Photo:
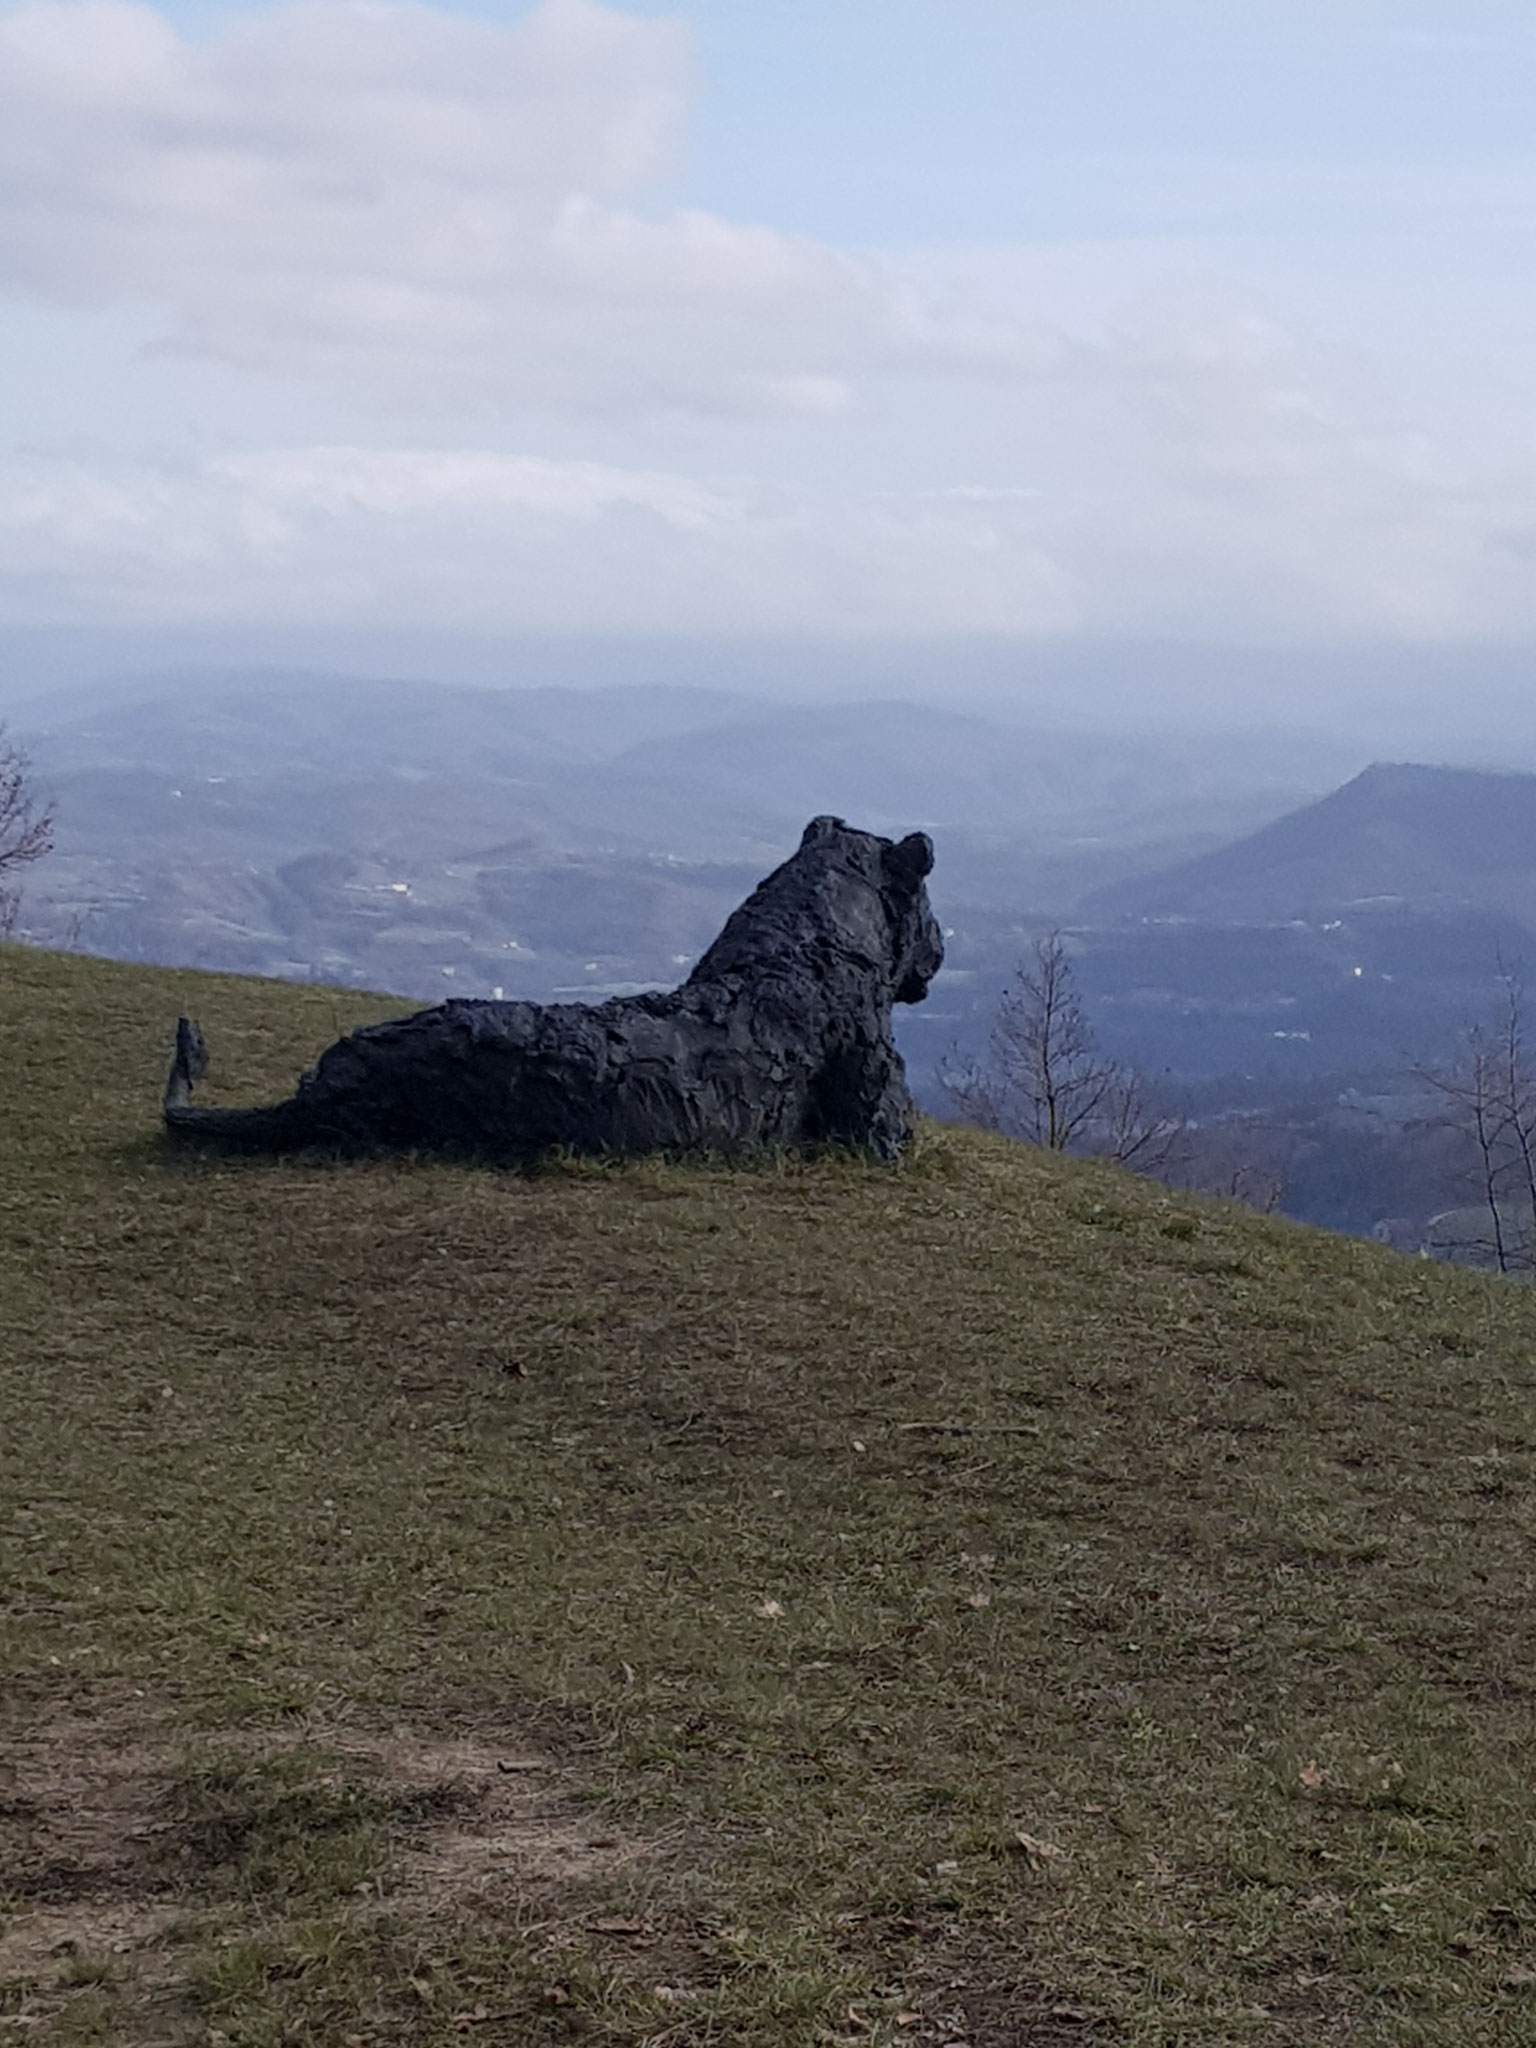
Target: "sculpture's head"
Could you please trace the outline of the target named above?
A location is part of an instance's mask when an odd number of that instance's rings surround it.
[[[934,847],[928,835],[918,831],[897,842],[887,842],[882,861],[888,884],[883,892],[895,942],[893,979],[895,1000],[910,1004],[924,1000],[931,982],[943,961],[943,938],[927,897],[926,877],[934,865]]]
[[[916,831],[898,842],[854,830],[837,818],[825,817],[812,820],[802,837],[802,849],[836,843],[838,864],[853,868],[875,887],[884,913],[890,954],[890,982],[895,1001],[912,1004],[922,1001],[943,959],[942,935],[929,903],[925,879],[934,866],[934,847],[927,834]]]

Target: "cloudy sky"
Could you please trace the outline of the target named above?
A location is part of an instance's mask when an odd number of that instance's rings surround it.
[[[0,626],[387,625],[458,632],[1067,636],[1417,645],[1536,634],[1536,9],[1508,0],[597,0],[311,0],[258,6],[195,0],[0,0]]]

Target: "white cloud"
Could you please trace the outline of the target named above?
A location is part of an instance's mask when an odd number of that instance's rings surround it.
[[[1107,387],[1119,394],[1121,487],[1101,496],[1092,534],[1094,586],[1122,629],[1205,635],[1429,639],[1536,631],[1536,591],[1521,561],[1536,539],[1536,443],[1506,432],[1500,460],[1490,461],[1443,421],[1402,405],[1378,359],[1324,345],[1252,294],[1186,285],[1148,294],[1124,309],[1102,358]],[[1055,542],[1069,564],[1079,555],[1058,526]]]
[[[209,42],[183,41],[155,10],[131,0],[28,0],[0,16],[0,281],[79,305],[149,304],[162,312],[166,345],[260,371],[321,378],[414,407],[542,406],[613,411],[835,409],[869,366],[999,349],[999,338],[929,333],[880,267],[793,235],[692,210],[648,214],[640,202],[675,147],[689,86],[687,38],[675,20],[633,17],[590,0],[546,0],[509,27],[446,13],[411,0],[310,0],[236,17]]]
[[[1164,335],[1099,366],[1137,408],[1135,433],[1065,474],[1028,484],[799,492],[648,468],[451,449],[324,446],[228,451],[181,458],[43,454],[0,460],[0,618],[19,622],[259,620],[297,625],[349,621],[485,630],[851,633],[1134,633],[1425,638],[1536,632],[1536,462],[1463,473],[1417,440],[1365,429],[1277,338],[1241,331],[1225,342],[1208,330],[1181,355]]]
[[[1076,622],[1075,595],[1037,540],[920,501],[820,507],[773,494],[720,492],[673,473],[451,451],[315,448],[226,455],[179,463],[34,456],[0,463],[0,616],[14,621],[263,619],[276,624],[364,618],[383,623],[547,630],[1058,631]]]
[[[1393,173],[1315,170],[1312,196],[1358,220],[1334,250],[1169,236],[928,251],[881,263],[769,227],[647,204],[676,151],[692,81],[680,23],[586,0],[541,0],[507,26],[407,0],[313,0],[231,13],[209,40],[191,41],[135,0],[0,0],[0,287],[79,309],[158,351],[128,367],[52,345],[78,315],[31,310],[39,339],[18,347],[12,411],[34,452],[0,456],[0,612],[13,618],[375,620],[494,628],[1413,636],[1536,631],[1536,438],[1521,446],[1518,421],[1534,416],[1528,275],[1536,188],[1523,165]],[[1269,217],[1276,169],[1173,162],[1151,167],[1179,200]],[[1377,215],[1412,227],[1398,246],[1357,228]],[[380,402],[444,420],[380,424]]]
[[[208,465],[207,479],[246,489],[269,509],[277,538],[290,532],[280,506],[295,514],[342,520],[359,514],[388,517],[489,515],[513,511],[580,519],[625,506],[650,512],[666,526],[697,531],[730,514],[728,503],[691,479],[662,472],[626,470],[591,462],[563,462],[474,451],[403,451],[324,447],[297,451],[262,451],[225,457]]]

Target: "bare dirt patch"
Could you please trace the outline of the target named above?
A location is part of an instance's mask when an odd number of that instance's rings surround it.
[[[401,1818],[392,1888],[395,1905],[426,1912],[478,1910],[499,1916],[510,1906],[552,1900],[576,1887],[610,1875],[646,1855],[645,1847],[620,1835],[574,1798],[565,1774],[550,1761],[488,1733],[438,1737],[405,1727],[375,1736],[348,1729],[325,1744],[342,1760],[375,1774]]]
[[[141,1696],[61,1704],[6,1743],[0,1765],[0,2032],[43,2024],[86,1984],[111,1983],[121,2025],[137,2038],[151,2006],[162,2015],[179,2005],[199,1953],[226,1944],[258,1895],[265,1925],[275,1929],[289,1916],[340,1909],[356,1926],[375,1914],[455,1926],[560,1923],[581,1893],[646,1855],[646,1846],[621,1836],[575,1796],[566,1771],[505,1730],[435,1732],[403,1725],[377,1730],[308,1721],[189,1739],[165,1711]]]
[[[111,1959],[143,1956],[156,1950],[178,1916],[173,1909],[148,1904],[81,1902],[66,1909],[25,1911],[0,1928],[0,1986],[17,1980],[44,1990],[68,1982],[86,1959],[107,1963]]]
[[[60,1704],[46,1720],[7,1740],[0,1758],[0,1990],[13,2025],[39,2024],[73,1992],[97,1976],[131,1977],[145,1993],[172,1976],[169,1936],[181,1913],[157,1862],[157,1774],[165,1758],[163,1717],[141,1696]]]
[[[120,1951],[167,1918],[166,1887],[153,1873],[153,1845],[161,1826],[156,1813],[156,1776],[165,1756],[162,1718],[141,1698],[66,1703],[25,1734],[8,1740],[0,1760],[0,1980],[31,1972],[41,1954],[66,1956],[104,1944]]]

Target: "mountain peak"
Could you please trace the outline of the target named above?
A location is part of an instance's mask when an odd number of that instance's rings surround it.
[[[1451,910],[1461,905],[1513,914],[1536,928],[1536,774],[1378,761],[1324,797],[1284,816],[1244,839],[1154,876],[1102,892],[1083,906],[1091,914],[1256,923],[1317,919],[1368,904]]]

